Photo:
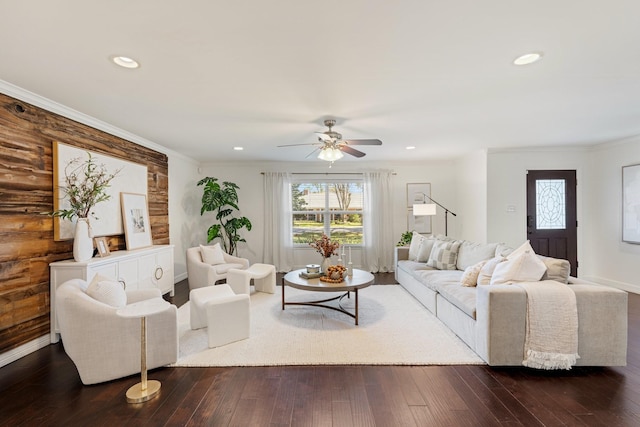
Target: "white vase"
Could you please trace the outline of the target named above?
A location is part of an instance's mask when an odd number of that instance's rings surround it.
[[[93,255],[93,243],[91,233],[91,229],[87,218],[78,218],[75,228],[73,247],[73,254],[75,262],[84,262],[90,260]]]
[[[329,257],[325,257],[327,258],[323,258],[323,260],[321,263],[321,271],[322,273],[326,273],[328,271],[328,267],[332,265]]]

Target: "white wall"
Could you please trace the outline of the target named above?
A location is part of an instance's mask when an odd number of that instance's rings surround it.
[[[456,162],[457,207],[458,211],[456,213],[459,217],[459,238],[476,242],[487,242],[487,150],[478,150],[465,155]]]
[[[590,214],[590,220],[586,228],[586,239],[589,243],[585,250],[584,277],[597,282],[607,284],[640,294],[640,279],[638,275],[640,259],[640,245],[622,242],[622,166],[640,164],[640,137],[632,139],[598,146],[589,151],[589,173],[585,183],[588,188],[588,210]]]
[[[239,245],[239,254],[249,259],[251,263],[262,262],[264,225],[262,212],[264,204],[263,185],[263,176],[260,172],[273,171],[285,171],[293,173],[329,173],[360,172],[375,170],[391,170],[395,172],[394,181],[394,212],[393,231],[398,240],[403,232],[407,230],[407,216],[406,183],[426,182],[432,184],[432,197],[445,206],[455,212],[457,208],[455,169],[452,162],[378,163],[359,161],[337,161],[330,169],[327,163],[317,161],[311,162],[280,162],[205,164],[199,177],[211,176],[223,181],[231,181],[238,185],[240,213],[249,218],[253,226],[251,231],[242,233],[248,243]],[[317,254],[311,249],[296,251],[295,263],[298,268],[310,263],[318,263]],[[201,243],[206,242],[206,228],[216,220],[212,215],[206,214],[200,223],[200,230],[197,235]],[[433,218],[432,229],[434,233],[444,234],[444,212],[438,207],[438,214]],[[458,218],[449,216],[449,235],[456,236],[459,228]],[[358,266],[360,262],[360,253],[353,251],[353,265]],[[203,192],[198,187],[197,191],[200,196]],[[196,206],[199,212],[199,199]]]
[[[200,196],[195,188],[198,180],[198,165],[196,161],[171,152],[168,156],[169,184],[169,221],[170,243],[174,245],[174,274],[176,282],[187,278],[186,265],[186,249],[190,247],[197,242],[197,236],[200,230],[199,220],[200,214]]]
[[[568,148],[549,148],[498,150],[489,150],[487,157],[487,240],[493,242],[503,242],[513,247],[517,247],[527,239],[526,220],[526,178],[527,170],[576,170],[578,184],[577,189],[578,247],[579,276],[582,276],[586,252],[585,229],[590,222],[585,216],[585,194],[589,189],[585,184],[585,170],[588,164],[588,151],[583,147],[570,147]]]

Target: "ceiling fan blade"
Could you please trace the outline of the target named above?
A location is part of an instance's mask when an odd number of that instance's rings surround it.
[[[349,139],[347,140],[342,140],[346,143],[350,145],[382,145],[382,141],[378,139]]]
[[[340,145],[339,148],[342,151],[346,153],[354,156],[359,158],[363,157],[367,154],[365,153],[350,147],[346,145]]]
[[[318,136],[318,137],[324,141],[330,141],[334,139],[332,137],[328,135],[323,132],[315,132]]]
[[[306,156],[305,155],[305,159],[311,157],[314,153],[318,152],[321,148],[322,147],[318,147],[316,148]]]
[[[301,143],[299,144],[295,144],[279,145],[276,147],[283,147],[300,146],[309,146],[320,145],[317,143]]]

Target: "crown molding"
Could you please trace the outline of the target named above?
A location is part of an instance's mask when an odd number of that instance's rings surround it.
[[[180,153],[174,151],[154,142],[100,120],[34,93],[5,81],[0,80],[0,91],[6,95],[67,118],[142,146],[159,152],[169,156],[176,156],[193,163],[197,165],[197,161]]]

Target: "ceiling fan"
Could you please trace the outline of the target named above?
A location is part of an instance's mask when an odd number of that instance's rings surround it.
[[[359,145],[382,145],[382,141],[378,139],[347,139],[343,140],[341,134],[332,130],[333,126],[335,125],[336,121],[332,119],[326,119],[323,124],[328,127],[328,131],[320,132],[315,132],[318,137],[318,143],[312,143],[281,145],[277,147],[300,146],[310,145],[318,147],[305,157],[309,157],[319,150],[318,157],[320,159],[333,162],[343,157],[343,152],[359,158],[363,157],[367,154],[350,146]]]

